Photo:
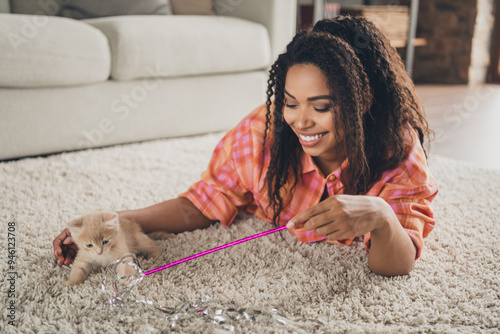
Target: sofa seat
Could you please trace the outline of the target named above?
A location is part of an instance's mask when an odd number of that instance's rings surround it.
[[[0,0],[0,62],[0,161],[162,138],[185,136],[230,129],[252,110],[265,101],[269,66],[283,50],[295,32],[296,0],[253,0],[216,2],[217,15],[129,15],[80,20],[52,16],[60,9],[58,0]]]
[[[195,75],[218,74],[266,69],[271,64],[271,51],[268,31],[263,25],[239,18],[215,16],[187,16],[183,15],[167,16],[137,16],[118,16],[84,20],[84,22],[102,31],[110,42],[112,59],[111,74],[113,80],[126,81],[151,77],[174,77]]]
[[[106,81],[110,75],[111,57],[108,41],[105,35],[99,30],[82,22],[66,18],[28,15],[6,14],[0,14],[0,51],[0,87],[47,87],[89,84]]]

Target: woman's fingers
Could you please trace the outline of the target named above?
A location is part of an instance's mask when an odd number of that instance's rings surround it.
[[[77,251],[78,250],[73,247],[69,246],[67,250],[66,255],[64,260],[64,264],[66,265],[70,265],[73,261],[76,255]]]
[[[65,229],[54,239],[53,243],[53,247],[56,258],[59,260],[59,256],[62,256],[62,251],[63,253],[62,246],[64,241],[67,237],[68,236],[68,232],[67,229]]]
[[[345,239],[365,234],[374,230],[384,219],[380,218],[385,209],[381,204],[388,206],[386,202],[377,197],[345,195],[335,195],[306,210],[293,218],[287,225],[288,228],[301,226],[306,230],[315,230],[316,236],[325,236],[330,240],[334,240]],[[392,211],[389,206],[390,212]]]
[[[308,229],[312,229],[317,226],[310,227],[313,225],[311,224],[307,225],[308,222],[313,218],[321,215],[328,211],[329,211],[329,206],[324,203],[328,201],[323,201],[299,214],[290,220],[287,224],[287,228],[299,227],[300,225],[304,224],[304,228]]]
[[[323,228],[327,228],[327,226],[329,226],[334,223],[335,219],[335,218],[332,211],[330,210],[329,210],[312,217],[303,225],[304,229],[309,230],[316,230],[323,227]]]
[[[73,244],[73,240],[71,236],[68,236],[63,242],[63,244],[67,245],[72,244]]]
[[[70,265],[76,255],[78,249],[76,245],[74,244],[69,231],[66,227],[54,240],[53,243],[53,247],[56,260],[59,265]]]
[[[321,236],[327,236],[340,231],[339,230],[339,229],[333,221],[331,221],[328,225],[328,223],[316,228],[315,231],[316,235]]]

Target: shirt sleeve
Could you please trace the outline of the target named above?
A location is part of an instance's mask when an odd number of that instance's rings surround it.
[[[385,172],[382,177],[381,187],[376,186],[370,190],[368,194],[381,197],[389,204],[394,211],[400,223],[413,242],[416,248],[416,258],[420,258],[424,243],[423,240],[433,229],[435,225],[434,212],[430,204],[437,194],[438,188],[436,181],[431,174],[426,161],[425,155],[418,139],[414,139],[414,145],[407,159],[400,164],[396,169]],[[364,241],[367,252],[369,251],[370,243],[370,235],[366,234]]]
[[[239,211],[244,209],[254,202],[254,196],[251,190],[252,184],[252,178],[255,150],[260,149],[252,131],[252,118],[255,118],[255,110],[237,126],[228,132],[216,147],[206,170],[201,176],[201,180],[192,185],[187,191],[178,196],[188,198],[208,219],[220,221],[221,225],[228,226],[232,223]]]

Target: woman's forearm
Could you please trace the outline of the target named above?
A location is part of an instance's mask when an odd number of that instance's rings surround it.
[[[384,217],[381,227],[371,232],[371,242],[370,251],[368,257],[368,264],[370,268],[374,273],[387,276],[404,275],[408,274],[413,267],[415,261],[416,249],[414,244],[399,222],[395,214],[389,206],[389,210]]]
[[[149,233],[157,231],[163,231],[171,233],[178,233],[186,231],[190,231],[207,227],[216,222],[205,217],[193,203],[187,199],[182,197],[165,201],[142,209],[122,211],[118,212],[119,217],[130,219],[140,224],[145,233]]]

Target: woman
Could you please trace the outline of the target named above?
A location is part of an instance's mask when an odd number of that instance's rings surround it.
[[[118,212],[120,216],[137,221],[146,233],[159,230],[175,233],[206,227],[218,220],[223,226],[230,226],[239,210],[245,210],[261,218],[287,227],[301,242],[320,241],[348,245],[356,239],[363,239],[368,253],[368,265],[374,273],[391,276],[409,273],[423,246],[423,239],[434,227],[433,212],[429,205],[437,193],[437,186],[427,167],[425,151],[422,146],[429,130],[413,84],[406,74],[401,60],[388,41],[373,24],[362,18],[340,17],[318,22],[311,31],[298,33],[272,66],[268,83],[266,104],[254,110],[223,138],[216,148],[208,167],[201,180],[177,198],[142,209]],[[70,264],[77,250],[66,229],[54,241],[54,250],[59,264]]]

